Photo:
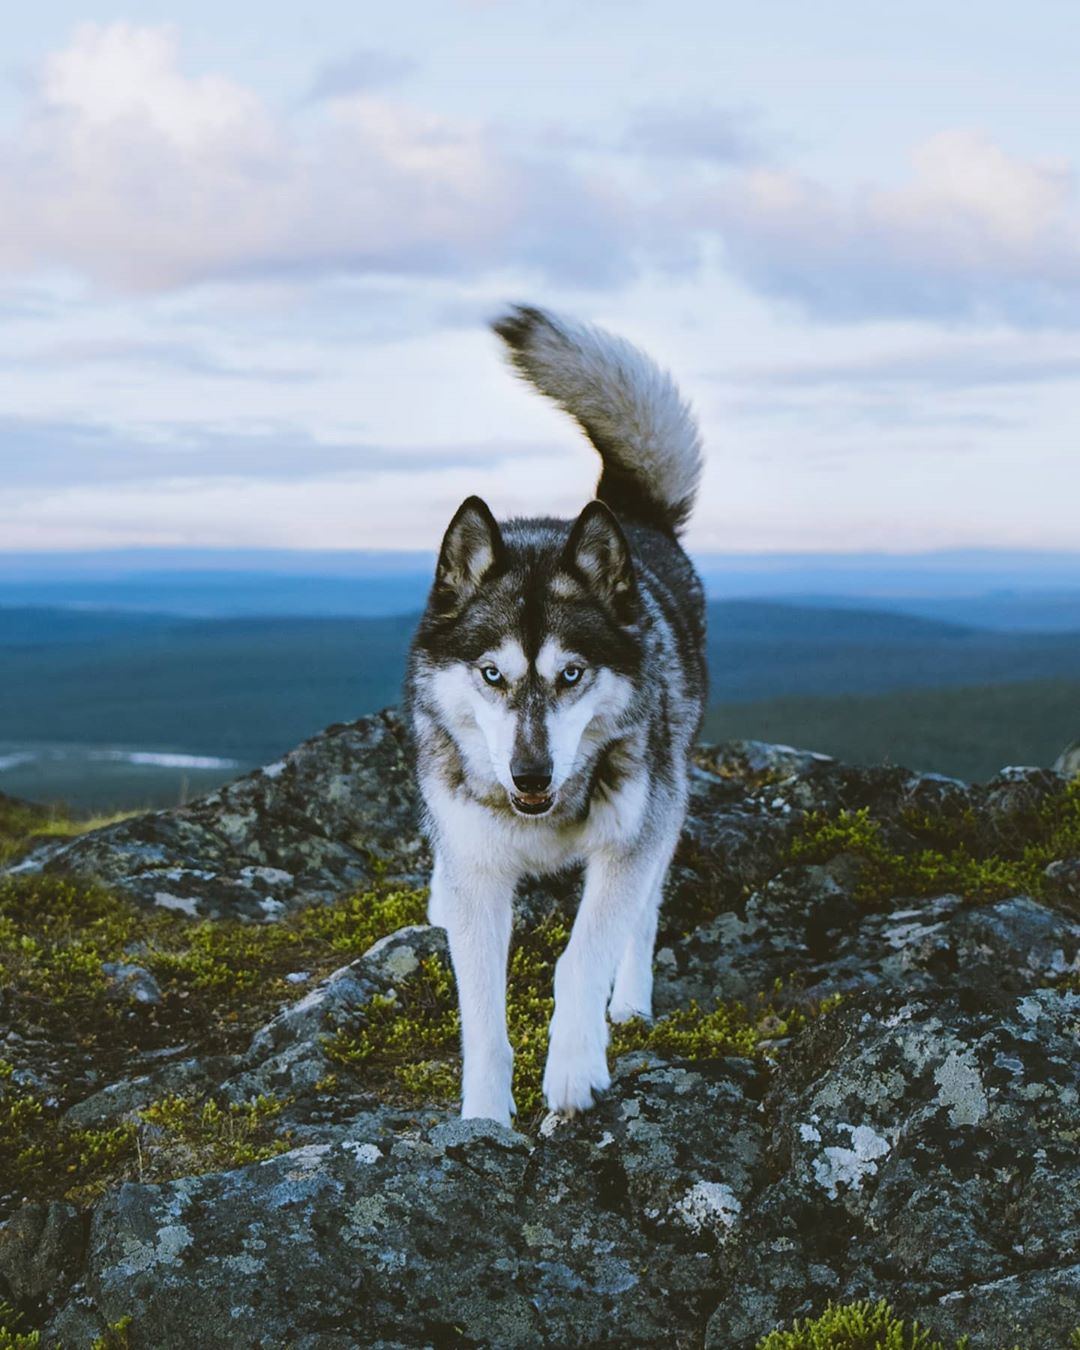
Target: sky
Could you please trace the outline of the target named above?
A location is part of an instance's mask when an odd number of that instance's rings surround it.
[[[688,543],[700,552],[908,552],[960,548],[1078,548],[1080,343],[1080,29],[1070,0],[976,4],[690,0],[407,0],[394,6],[332,0],[146,0],[115,9],[91,0],[43,0],[9,20],[0,65],[0,552],[138,548],[431,549],[462,498],[478,491],[498,514],[576,514],[595,486],[596,458],[570,423],[510,377],[486,323],[509,301],[540,303],[602,324],[634,340],[673,372],[703,423],[708,463]]]

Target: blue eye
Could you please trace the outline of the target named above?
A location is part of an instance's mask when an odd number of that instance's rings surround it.
[[[492,665],[487,665],[481,669],[481,673],[485,681],[492,686],[499,686],[503,684],[503,677],[498,668]]]
[[[584,672],[582,667],[575,665],[569,665],[561,672],[560,679],[562,684],[566,686],[570,686],[579,682]]]

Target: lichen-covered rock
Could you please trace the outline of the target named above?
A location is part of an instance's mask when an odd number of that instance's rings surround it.
[[[1009,1000],[980,998],[853,1007],[810,1029],[766,1098],[771,1179],[754,1195],[751,1221],[729,1255],[719,1303],[710,1321],[707,1344],[725,1350],[751,1343],[749,1325],[807,1315],[818,1301],[823,1270],[833,1300],[886,1296],[900,1312],[919,1312],[926,1324],[972,1332],[975,1347],[1014,1344],[1046,1350],[1067,1345],[1080,1305],[1062,1294],[1075,1289],[1080,1210],[1080,997],[1044,990]],[[1002,1297],[1002,1280],[1029,1292],[1012,1306]]]
[[[700,1071],[658,1064],[626,1066],[617,1093],[584,1123],[561,1122],[532,1140],[489,1122],[389,1121],[385,1113],[357,1116],[344,1138],[305,1146],[255,1166],[154,1186],[125,1184],[95,1209],[83,1282],[86,1299],[57,1316],[50,1333],[57,1340],[92,1307],[102,1326],[130,1314],[132,1346],[175,1347],[273,1343],[299,1346],[462,1343],[505,1347],[678,1344],[704,1317],[720,1251],[738,1230],[760,1161],[763,1138],[753,1067],[737,1061]]]
[[[228,1041],[193,1047],[172,1036],[65,1098],[44,1028],[0,1024],[0,1078],[66,1107],[63,1130],[135,1130],[165,1097],[179,1113],[206,1110],[214,1147],[178,1140],[174,1170],[120,1172],[136,1179],[75,1196],[80,1205],[23,1205],[0,1231],[0,1293],[45,1331],[44,1344],[83,1350],[125,1316],[132,1347],[288,1345],[304,1350],[438,1346],[696,1346],[749,1350],[769,1331],[837,1302],[883,1297],[946,1340],[970,1334],[970,1350],[1064,1350],[1080,1317],[1080,795],[1059,771],[1009,768],[983,787],[894,767],[856,769],[809,752],[743,741],[698,752],[686,830],[669,879],[655,967],[658,1014],[740,1000],[745,1041],[657,1039],[644,1029],[613,1065],[613,1089],[592,1113],[572,1122],[523,1111],[520,1133],[456,1119],[446,1087],[455,1036],[444,933],[421,923],[422,896],[384,925],[356,927],[301,970],[285,947],[274,992]],[[266,929],[217,924],[194,930],[261,938],[296,932],[329,901],[366,905],[372,880],[425,879],[403,725],[389,712],[317,736],[282,761],[198,802],[39,849],[14,870],[105,881],[144,906],[273,925]],[[516,902],[515,940],[530,951],[517,1016],[533,1018],[519,1061],[541,1062],[554,939],[573,917],[579,874],[525,884]],[[141,1028],[182,998],[146,941],[100,967],[110,1009]],[[255,1100],[271,1127],[246,1154],[230,1151],[227,1130]],[[439,1036],[410,1062],[413,1029],[436,1026]],[[377,1076],[372,1037],[381,1026],[392,1052]],[[141,975],[161,976],[158,1003]]]
[[[286,757],[184,807],[142,815],[68,842],[46,846],[18,864],[15,871],[43,869],[105,882],[143,904],[200,917],[232,916],[264,922],[320,897],[328,899],[370,880],[378,869],[402,875],[425,870],[426,853],[418,831],[404,726],[397,715],[388,711],[349,725],[334,726],[298,747]]]

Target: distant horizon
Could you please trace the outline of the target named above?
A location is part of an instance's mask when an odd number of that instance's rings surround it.
[[[0,551],[0,608],[108,610],[207,617],[285,614],[324,616],[413,614],[423,607],[435,566],[435,550],[210,549],[173,547],[59,551]],[[771,601],[830,608],[882,608],[1015,630],[1080,630],[1080,550],[943,549],[916,552],[691,552],[710,599]]]

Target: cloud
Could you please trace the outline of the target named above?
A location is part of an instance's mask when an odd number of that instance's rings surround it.
[[[1075,175],[1067,164],[1054,160],[1029,161],[1011,155],[979,131],[952,130],[935,135],[913,149],[909,182],[899,187],[864,186],[844,196],[787,169],[758,167],[737,176],[697,204],[699,224],[723,238],[729,265],[758,291],[793,302],[817,317],[845,320],[887,317],[975,320],[1003,319],[1020,325],[1080,324],[1080,220],[1075,201]]]
[[[229,362],[218,357],[201,345],[172,339],[155,340],[83,339],[58,342],[16,355],[0,355],[0,367],[32,369],[72,367],[95,365],[156,369],[225,380],[246,380],[298,383],[308,382],[317,378],[316,370],[292,366]]]
[[[108,484],[144,485],[230,479],[279,483],[323,480],[340,476],[354,480],[384,475],[434,474],[468,468],[489,469],[504,462],[518,464],[553,455],[550,447],[518,442],[450,444],[438,447],[374,445],[370,443],[320,440],[301,428],[283,424],[227,425],[174,424],[120,428],[91,423],[0,416],[0,455],[4,463],[3,487],[8,492],[63,485],[67,488]]]
[[[418,69],[418,62],[401,55],[372,50],[359,50],[339,60],[325,64],[314,75],[306,99],[313,102],[337,98],[399,82]]]
[[[25,116],[0,137],[0,271],[23,276],[59,268],[117,290],[163,290],[223,279],[340,274],[467,276],[523,266],[552,281],[615,284],[635,270],[633,214],[613,191],[554,159],[508,150],[481,125],[441,116],[365,91],[329,98],[288,115],[278,115],[246,87],[216,75],[189,76],[180,68],[174,31],[117,23],[79,26],[67,47],[47,57]]]
[[[718,382],[731,385],[766,387],[772,389],[866,388],[909,387],[942,390],[989,390],[1035,385],[1080,381],[1080,351],[1032,349],[1031,341],[1009,342],[974,342],[884,353],[842,361],[805,363],[761,367],[715,376]]]
[[[690,106],[652,106],[639,109],[632,118],[623,137],[622,146],[624,150],[644,157],[727,165],[757,163],[769,157],[756,112],[746,108],[727,108],[698,103]]]

